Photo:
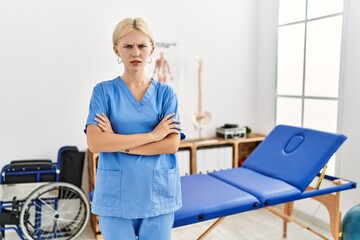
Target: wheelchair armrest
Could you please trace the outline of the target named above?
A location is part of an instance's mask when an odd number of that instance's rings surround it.
[[[9,167],[8,166],[8,171],[14,172],[23,171],[42,170],[46,170],[51,169],[53,168],[51,160],[39,160],[35,159],[37,160],[17,160],[11,161]]]

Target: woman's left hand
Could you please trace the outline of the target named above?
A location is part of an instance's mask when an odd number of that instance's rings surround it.
[[[114,133],[111,123],[107,116],[103,113],[101,114],[96,114],[97,118],[93,119],[98,123],[98,125],[104,133],[105,132],[110,133]]]

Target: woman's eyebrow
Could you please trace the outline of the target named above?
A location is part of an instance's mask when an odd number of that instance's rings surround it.
[[[147,45],[147,43],[145,42],[141,42],[143,43],[123,43],[123,45],[135,45],[133,44],[138,45]]]

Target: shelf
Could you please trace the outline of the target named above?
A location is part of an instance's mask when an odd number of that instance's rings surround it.
[[[261,142],[265,139],[265,136],[260,134],[247,134],[249,135],[245,138],[230,139],[226,139],[215,137],[206,138],[198,139],[190,139],[181,141],[179,150],[186,150],[186,149],[190,151],[190,173],[193,174],[197,173],[196,160],[196,153],[198,149],[209,148],[215,148],[225,146],[230,146],[233,148],[233,152],[232,167],[234,168],[239,167],[257,146]]]

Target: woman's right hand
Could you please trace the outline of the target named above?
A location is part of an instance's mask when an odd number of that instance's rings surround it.
[[[172,133],[179,134],[179,132],[182,128],[179,126],[180,122],[180,121],[172,117],[176,114],[175,113],[171,113],[171,114],[166,115],[154,129],[150,134],[151,134],[155,141],[159,141],[163,139],[168,135]]]
[[[107,116],[103,113],[101,114],[96,114],[97,118],[93,119],[98,123],[98,125],[104,133],[105,132],[110,133],[114,133],[111,123]]]

